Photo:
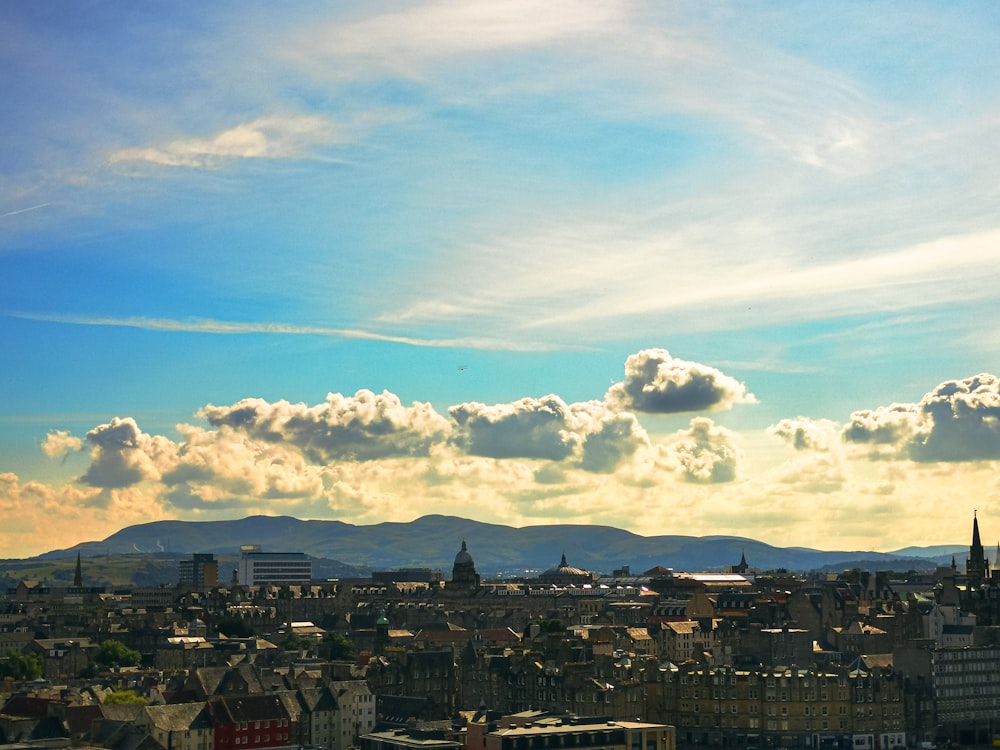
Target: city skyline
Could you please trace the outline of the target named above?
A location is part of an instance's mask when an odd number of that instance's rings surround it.
[[[6,123],[0,153],[0,337],[4,407],[0,414],[0,557],[21,557],[104,537],[125,526],[155,519],[214,520],[262,513],[370,524],[438,513],[515,526],[566,523],[608,524],[641,534],[739,535],[781,546],[881,550],[965,542],[976,510],[988,549],[1000,538],[1000,336],[994,320],[1000,271],[997,158],[1000,148],[1000,9],[987,2],[768,5],[622,2],[492,3],[464,2],[305,4],[223,3],[202,7],[92,3],[7,4],[0,9]]]

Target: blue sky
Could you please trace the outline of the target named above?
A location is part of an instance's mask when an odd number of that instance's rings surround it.
[[[531,3],[462,2],[301,4],[9,3],[0,7],[0,87],[6,127],[0,130],[0,513],[0,555],[22,556],[106,536],[123,525],[161,518],[212,519],[263,513],[370,523],[444,513],[509,524],[600,522],[647,534],[740,534],[777,544],[866,549],[966,542],[975,508],[985,536],[1000,513],[997,285],[1000,280],[1000,11],[994,3]]]

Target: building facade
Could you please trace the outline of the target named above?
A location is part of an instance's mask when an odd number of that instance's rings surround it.
[[[179,585],[188,586],[199,591],[206,591],[218,585],[218,563],[213,553],[195,553],[190,560],[179,560]]]
[[[308,585],[312,580],[312,562],[305,553],[291,552],[263,552],[258,545],[242,547],[238,573],[238,583],[243,586],[269,586]]]

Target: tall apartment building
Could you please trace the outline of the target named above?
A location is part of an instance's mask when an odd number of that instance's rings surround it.
[[[965,745],[990,743],[1000,728],[1000,686],[996,676],[1000,671],[1000,644],[988,644],[958,648],[946,648],[929,641],[893,651],[894,667],[910,679],[910,690],[920,699],[921,687],[926,686],[933,709],[929,717],[926,709],[911,716],[911,725],[919,725],[922,734],[917,739],[935,739],[943,737]]]
[[[293,552],[263,552],[259,545],[246,545],[241,548],[241,557],[238,570],[238,583],[244,586],[279,585],[308,585],[312,580],[312,562],[305,553]]]
[[[190,560],[179,560],[179,583],[183,586],[190,586],[199,591],[206,591],[218,585],[218,563],[213,553],[195,553]]]

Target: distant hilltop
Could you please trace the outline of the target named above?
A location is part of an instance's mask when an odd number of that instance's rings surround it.
[[[643,536],[609,526],[577,525],[535,526],[518,528],[441,515],[429,515],[407,523],[382,523],[360,526],[338,521],[302,520],[286,516],[255,516],[229,521],[160,521],[130,526],[100,541],[91,541],[40,555],[38,559],[109,555],[214,553],[221,556],[238,554],[241,545],[255,544],[266,550],[298,552],[365,571],[420,567],[449,571],[462,542],[466,542],[480,572],[487,577],[518,575],[527,570],[544,570],[558,563],[562,554],[573,566],[603,574],[628,566],[635,575],[660,565],[680,571],[722,571],[737,565],[744,556],[751,570],[834,571],[855,568],[870,570],[924,570],[951,563],[952,556],[965,557],[967,546],[912,548],[893,553],[818,550],[798,547],[779,548],[748,538],[725,536],[696,537],[675,535]]]

